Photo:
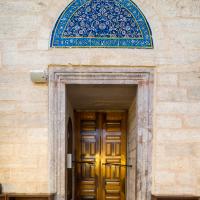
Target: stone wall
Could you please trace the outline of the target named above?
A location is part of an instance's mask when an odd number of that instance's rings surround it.
[[[47,69],[49,64],[78,65],[99,65],[132,66],[155,67],[154,115],[153,174],[152,178],[153,182],[152,190],[153,194],[187,194],[200,195],[200,162],[199,158],[200,150],[200,44],[200,0],[134,0],[141,9],[147,18],[152,29],[155,49],[151,50],[127,49],[49,49],[50,35],[57,18],[69,1],[59,0],[1,0],[0,6],[0,105],[0,179],[6,192],[48,192],[49,177],[48,172],[48,85],[36,85],[31,82],[29,71],[33,69]]]

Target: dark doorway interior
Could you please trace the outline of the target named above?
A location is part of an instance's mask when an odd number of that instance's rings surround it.
[[[71,112],[72,120],[74,129],[73,140],[73,168],[72,172],[73,176],[73,199],[91,199],[100,200],[113,199],[124,200],[133,197],[132,199],[134,200],[135,192],[135,184],[136,176],[135,172],[136,168],[136,142],[134,142],[137,134],[136,125],[136,103],[137,87],[134,85],[93,85],[68,85],[66,89],[68,98],[68,108]],[[131,175],[132,179],[126,178]],[[71,179],[69,179],[68,184],[71,183]],[[70,147],[72,143],[68,143]]]
[[[66,149],[67,154],[72,155],[72,151],[73,151],[72,147],[73,139],[73,132],[72,121],[70,117],[68,120],[67,133],[67,137],[65,137],[67,141],[66,141],[68,145],[67,144],[67,149]],[[67,168],[66,179],[67,179],[66,190],[67,199],[70,200],[72,199],[73,195],[73,183],[72,172],[72,168]],[[65,158],[67,159],[67,157]],[[66,161],[67,164],[67,160]]]

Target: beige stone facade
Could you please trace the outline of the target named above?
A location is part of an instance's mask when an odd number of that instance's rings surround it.
[[[152,194],[169,195],[177,194],[184,195],[200,195],[200,104],[200,0],[138,0],[134,1],[144,13],[152,29],[154,42],[154,49],[145,50],[139,49],[49,49],[51,31],[59,15],[70,1],[58,0],[1,0],[0,5],[0,133],[0,180],[5,192],[49,192],[49,177],[48,150],[48,84],[33,84],[30,79],[30,70],[37,69],[48,69],[49,65],[83,66],[96,65],[121,67],[119,66],[153,67],[155,71],[154,106],[153,154],[152,183]]]

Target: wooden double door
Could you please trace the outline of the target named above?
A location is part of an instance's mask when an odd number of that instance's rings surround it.
[[[76,135],[75,150],[76,154],[75,167],[75,177],[76,181],[75,195],[75,199],[79,200],[80,199],[89,200],[93,199],[98,200],[125,200],[126,169],[126,112],[103,112],[105,113],[97,112],[75,112],[76,128]]]

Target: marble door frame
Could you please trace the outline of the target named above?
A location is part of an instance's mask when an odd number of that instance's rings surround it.
[[[67,102],[66,85],[69,84],[132,84],[137,85],[137,143],[136,170],[137,174],[136,183],[136,200],[151,200],[151,192],[152,180],[151,176],[152,170],[152,153],[153,119],[153,97],[154,75],[154,67],[143,67],[95,66],[72,66],[50,65],[49,68],[49,142],[49,191],[55,193],[56,200],[66,200],[65,193],[65,184],[66,166],[65,151],[66,147],[65,140],[66,124]]]

